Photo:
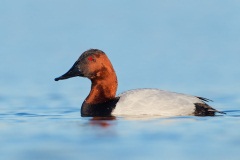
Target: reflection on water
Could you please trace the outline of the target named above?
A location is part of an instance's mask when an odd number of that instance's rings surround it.
[[[112,124],[108,122],[111,122],[109,121],[116,120],[116,117],[112,116],[113,117],[94,117],[89,120],[89,124],[95,126],[99,126],[104,128],[107,127],[108,127]]]

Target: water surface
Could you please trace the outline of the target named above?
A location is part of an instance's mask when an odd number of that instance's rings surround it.
[[[104,119],[104,120],[89,118],[80,118],[78,108],[70,109],[48,109],[47,112],[40,109],[28,110],[24,112],[12,111],[5,112],[0,115],[1,137],[0,136],[1,146],[1,159],[82,159],[106,159],[110,158],[119,159],[148,159],[146,158],[156,159],[239,159],[240,155],[239,151],[240,147],[240,132],[239,128],[240,122],[240,111],[232,111],[223,116],[209,117],[195,117],[193,116],[156,118],[158,117],[117,117],[111,120]]]

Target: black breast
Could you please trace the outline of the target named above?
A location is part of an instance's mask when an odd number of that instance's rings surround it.
[[[112,111],[114,110],[119,99],[119,97],[118,96],[117,98],[107,101],[103,103],[95,104],[89,104],[84,102],[82,105],[81,110],[81,116],[84,117],[106,117],[111,116]]]

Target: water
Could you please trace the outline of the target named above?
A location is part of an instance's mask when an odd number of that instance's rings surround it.
[[[161,118],[145,117],[129,117],[127,118],[117,117],[111,120],[95,120],[92,118],[80,118],[78,109],[67,109],[60,111],[56,109],[50,110],[44,112],[40,109],[26,112],[14,112],[6,114],[1,114],[1,139],[1,155],[1,159],[95,159],[99,158],[104,159],[112,158],[117,159],[147,159],[145,158],[157,159],[239,159],[240,139],[239,125],[240,123],[240,112],[239,110],[224,116],[208,117],[195,117],[191,116],[183,117]]]
[[[198,2],[192,1],[153,1],[149,2],[140,0],[131,2],[124,0],[120,2],[104,1],[98,2],[90,0],[86,2],[74,0],[68,1],[46,1],[14,0],[10,1],[2,0],[0,4],[0,44],[0,159],[16,160],[41,159],[167,159],[240,159],[240,97],[239,86],[240,72],[239,68],[240,18],[240,3],[236,1],[226,2],[203,0]],[[66,72],[82,52],[90,48],[99,48],[106,52],[111,60],[117,72],[119,83],[118,93],[131,89],[140,88],[156,88],[206,97],[215,101],[208,104],[219,110],[224,111],[228,114],[211,117],[196,117],[192,116],[176,117],[116,117],[112,119],[104,119],[82,118],[79,111],[82,102],[89,92],[90,83],[87,79],[75,78],[59,82],[54,82],[54,78]]]

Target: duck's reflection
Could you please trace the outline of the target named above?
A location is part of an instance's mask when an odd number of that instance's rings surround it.
[[[89,124],[95,126],[99,126],[105,128],[109,127],[109,125],[110,127],[112,123],[111,122],[112,120],[116,120],[116,117],[115,116],[112,116],[108,117],[93,117],[89,120]]]

